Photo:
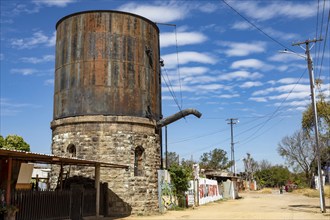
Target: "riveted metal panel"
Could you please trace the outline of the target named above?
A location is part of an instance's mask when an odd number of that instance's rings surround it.
[[[54,120],[67,117],[86,115],[102,115],[150,117],[158,121],[161,116],[159,57],[159,30],[154,23],[142,17],[133,14],[115,11],[88,11],[70,15],[63,18],[56,25],[57,32],[56,47],[55,81],[54,104]]]

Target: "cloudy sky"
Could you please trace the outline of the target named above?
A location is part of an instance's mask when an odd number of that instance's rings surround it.
[[[200,120],[190,116],[168,126],[168,150],[176,152],[182,158],[199,160],[201,154],[216,148],[225,149],[230,159],[230,128],[227,119],[236,117],[239,121],[234,127],[235,157],[237,161],[238,171],[242,169],[242,159],[248,152],[258,161],[265,159],[270,161],[274,164],[283,163],[276,151],[278,143],[284,136],[292,134],[301,127],[301,119],[302,113],[310,102],[310,94],[309,79],[306,60],[301,56],[278,52],[285,50],[304,56],[304,49],[298,46],[292,46],[292,43],[322,37],[324,41],[316,43],[311,52],[314,62],[315,78],[323,79],[323,87],[316,89],[323,92],[329,98],[330,94],[329,73],[329,1],[270,1],[166,1],[74,0],[1,0],[1,50],[0,54],[1,66],[1,135],[19,134],[31,145],[32,152],[51,153],[51,135],[50,124],[52,120],[54,83],[54,48],[56,37],[55,25],[58,20],[71,13],[89,10],[119,10],[144,16],[157,24],[160,30],[161,57],[166,65],[162,68],[163,92],[163,115],[167,116],[186,108],[196,108],[204,114]]]

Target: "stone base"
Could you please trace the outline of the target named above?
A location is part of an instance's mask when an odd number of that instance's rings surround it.
[[[122,116],[80,116],[54,120],[51,124],[52,132],[52,154],[62,156],[74,156],[81,159],[101,161],[117,164],[128,165],[130,170],[101,167],[100,180],[108,183],[110,196],[108,206],[108,213],[119,216],[133,214],[148,214],[153,212],[158,209],[157,172],[160,165],[160,145],[159,136],[156,132],[156,122],[145,118]],[[69,176],[79,175],[87,177],[94,178],[94,167],[68,166],[64,168],[70,172]],[[52,168],[51,180],[52,186],[55,187],[59,173],[59,166]],[[134,166],[137,165],[136,156],[136,150],[138,147],[144,150],[138,162],[140,167],[139,177]]]

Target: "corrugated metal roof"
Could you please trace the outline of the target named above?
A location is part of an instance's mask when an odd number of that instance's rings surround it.
[[[69,165],[90,166],[96,166],[98,165],[102,167],[120,168],[124,168],[126,169],[130,167],[128,165],[124,165],[105,162],[91,160],[87,160],[78,158],[59,156],[49,154],[45,154],[29,152],[17,150],[12,150],[0,148],[0,159],[3,158],[11,158],[14,160],[18,160],[22,161],[29,162],[44,164],[48,164]]]

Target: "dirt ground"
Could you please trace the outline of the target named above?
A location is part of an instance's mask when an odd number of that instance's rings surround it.
[[[312,198],[300,195],[289,193],[279,194],[278,190],[273,192],[272,194],[263,194],[255,192],[245,193],[241,193],[238,195],[242,198],[235,200],[220,201],[189,209],[181,211],[168,211],[164,214],[160,214],[151,216],[132,216],[124,218],[118,218],[124,220],[148,220],[155,219],[153,220],[189,219],[254,219],[284,219],[289,220],[293,219],[300,220],[306,219],[330,220],[330,199],[326,198],[326,203],[327,213],[321,213],[320,209],[319,200],[318,198]],[[107,220],[112,218],[102,218],[103,220]]]

